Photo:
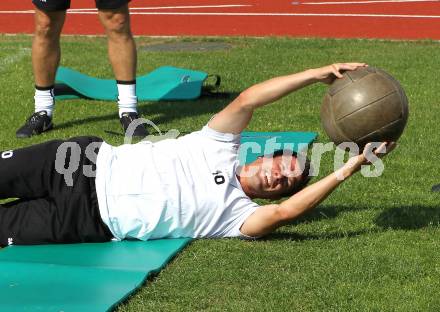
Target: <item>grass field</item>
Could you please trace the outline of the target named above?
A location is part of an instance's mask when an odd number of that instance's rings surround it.
[[[283,228],[263,240],[250,242],[232,239],[195,241],[144,287],[118,308],[119,311],[162,311],[201,310],[224,311],[438,311],[440,307],[438,292],[440,288],[440,194],[430,192],[431,185],[440,183],[438,162],[440,135],[438,123],[440,114],[439,108],[440,46],[438,42],[396,42],[361,40],[251,39],[238,38],[208,39],[164,39],[138,38],[139,56],[138,73],[145,73],[159,66],[170,65],[202,70],[222,76],[222,91],[237,93],[252,84],[271,77],[339,61],[361,61],[385,69],[402,82],[410,101],[410,119],[399,146],[386,160],[384,173],[380,178],[370,179],[357,176],[346,182],[318,208],[294,224]],[[52,139],[83,135],[97,135],[116,145],[122,144],[123,137],[108,132],[121,132],[115,103],[76,100],[58,102],[55,114],[55,131],[27,140],[16,140],[15,131],[33,110],[33,85],[30,56],[31,38],[26,36],[0,36],[0,118],[1,124],[0,149],[4,150]],[[314,85],[256,112],[248,130],[265,131],[317,131],[321,142],[328,140],[320,127],[319,112],[325,86]],[[189,102],[141,103],[140,112],[165,130],[173,128],[185,133],[201,128],[212,115],[228,103],[229,99],[202,99]],[[104,38],[64,37],[62,64],[95,76],[112,77],[112,72],[107,60]],[[230,49],[207,52],[146,52],[142,47],[158,43],[206,41],[230,44]],[[320,177],[332,171],[333,154],[325,155]]]

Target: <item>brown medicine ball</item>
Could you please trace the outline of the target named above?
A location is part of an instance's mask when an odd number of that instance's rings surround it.
[[[337,145],[343,142],[355,142],[362,148],[366,143],[371,142],[396,141],[401,135],[408,120],[408,101],[404,91],[398,81],[384,71],[373,67],[362,67],[352,71],[348,71],[343,74],[343,78],[337,79],[331,84],[327,93],[324,98],[321,110],[321,121],[325,131],[332,141]]]

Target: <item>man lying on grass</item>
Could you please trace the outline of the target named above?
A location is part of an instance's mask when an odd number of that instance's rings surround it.
[[[134,238],[142,240],[185,237],[260,237],[291,221],[317,205],[347,178],[357,172],[370,159],[366,148],[362,154],[352,157],[342,168],[310,186],[304,187],[309,180],[307,166],[302,166],[296,157],[285,157],[278,155],[260,157],[255,162],[240,168],[237,159],[241,131],[246,128],[255,110],[312,83],[319,82],[329,83],[346,70],[353,70],[366,64],[349,63],[331,65],[269,80],[251,87],[240,94],[234,101],[213,117],[203,129],[176,139],[168,139],[156,143],[144,142],[113,147],[96,137],[80,137],[65,141],[52,141],[26,148],[2,152],[0,162],[0,198],[20,198],[0,207],[0,245],[58,243],[101,242]],[[253,202],[252,198],[278,199],[291,196],[280,203],[260,206]],[[394,145],[383,143],[374,153],[384,155],[393,149]],[[63,173],[67,167],[73,169],[69,175]]]

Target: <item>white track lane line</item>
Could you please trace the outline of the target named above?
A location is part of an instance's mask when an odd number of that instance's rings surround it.
[[[20,11],[0,11],[0,14],[33,14],[34,12],[34,10],[24,10]]]
[[[159,15],[182,16],[249,16],[255,16],[272,17],[276,16],[283,17],[339,17],[361,17],[384,18],[400,18],[423,19],[440,19],[440,15],[415,15],[393,14],[357,14],[335,13],[244,13],[208,12],[204,13],[200,12],[131,12],[130,15]],[[71,14],[97,14],[94,12],[68,12]]]
[[[371,1],[366,0],[364,1],[341,1],[319,2],[292,2],[292,4],[307,5],[331,5],[352,4],[362,4],[381,3],[415,3],[436,2],[440,2],[440,0],[369,0]]]
[[[251,16],[274,17],[357,17],[380,18],[396,18],[419,19],[440,19],[440,15],[418,15],[396,14],[358,14],[336,13],[245,13],[209,12],[135,12],[131,12],[130,15],[157,15],[180,16]],[[33,11],[0,11],[0,14],[21,14],[33,14]],[[69,14],[88,15],[96,15],[96,12],[92,12],[88,11],[84,12],[68,12]]]

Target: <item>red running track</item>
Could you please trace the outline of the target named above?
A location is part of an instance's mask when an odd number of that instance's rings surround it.
[[[221,36],[225,35],[242,36],[283,36],[306,37],[356,38],[421,39],[440,39],[440,0],[309,0],[305,1],[255,0],[169,0],[132,0],[131,7],[133,32],[137,35],[170,36],[191,35]],[[31,33],[33,29],[33,6],[30,0],[0,0],[0,33]],[[93,0],[73,0],[64,29],[64,34],[102,34],[103,30],[97,18]]]

